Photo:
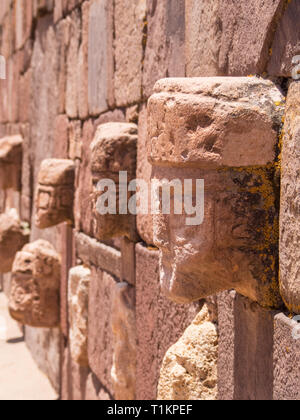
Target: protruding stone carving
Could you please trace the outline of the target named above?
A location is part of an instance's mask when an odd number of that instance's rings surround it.
[[[60,317],[59,314],[59,293],[60,283],[61,261],[59,255],[50,243],[44,240],[39,240],[25,246],[16,256],[13,265],[11,290],[9,304],[9,310],[12,318],[24,325],[35,327],[53,328],[59,326]]]
[[[197,198],[195,180],[204,180],[204,219],[203,224],[187,225],[188,214],[154,215],[154,243],[160,248],[161,262],[161,283],[168,296],[179,303],[195,301],[227,289],[233,289],[264,306],[275,307],[281,303],[276,269],[278,250],[278,208],[276,200],[276,188],[274,180],[276,152],[283,113],[283,96],[272,82],[250,77],[246,78],[218,78],[166,79],[156,83],[154,95],[150,98],[148,108],[149,115],[148,128],[149,132],[148,157],[153,166],[153,179],[160,183],[164,179],[170,181],[179,179],[183,186],[186,179],[193,180],[193,199]]]
[[[128,123],[108,123],[99,126],[96,133],[94,140],[91,146],[92,152],[92,173],[94,189],[93,198],[94,228],[94,233],[97,239],[102,240],[107,240],[116,237],[125,236],[134,241],[137,239],[135,215],[128,214],[127,208],[126,214],[122,214],[119,210],[120,199],[119,192],[119,172],[126,172],[127,180],[125,180],[124,189],[127,192],[128,183],[135,178],[136,174],[137,134],[137,125]],[[109,214],[101,215],[97,208],[97,201],[104,192],[100,192],[97,187],[98,183],[105,180],[109,180],[114,181],[116,188],[116,214]]]
[[[299,245],[300,223],[300,181],[299,177],[300,167],[300,119],[299,115],[300,109],[300,87],[299,82],[295,82],[290,86],[287,101],[284,131],[282,158],[281,196],[280,227],[280,285],[283,298],[290,311],[295,313],[300,314],[300,249]]]
[[[13,263],[16,253],[22,249],[25,244],[29,241],[29,237],[30,231],[28,225],[21,222],[17,213],[16,209],[11,209],[5,213],[0,215],[0,273],[7,273],[11,271]]]
[[[22,147],[23,143],[23,139],[19,134],[14,136],[10,136],[0,139],[0,189],[6,190],[8,189],[12,189],[16,191],[20,191],[21,187],[22,158],[23,154]]]
[[[112,373],[112,379],[116,400],[134,400],[136,393],[136,334],[135,311],[135,289],[126,283],[121,283],[116,285],[114,295],[112,311],[112,328],[114,339],[114,351]]]
[[[205,304],[204,306],[191,325],[185,332],[180,340],[168,350],[163,362],[158,389],[158,400],[216,400],[218,391],[217,386],[218,335],[217,327],[210,319],[208,308]]]
[[[42,162],[38,178],[38,187],[36,197],[36,216],[35,221],[38,228],[43,229],[51,227],[64,222],[73,222],[74,183],[75,179],[75,166],[73,161],[61,159],[47,159]]]
[[[89,268],[82,266],[78,266],[71,269],[69,273],[68,299],[69,305],[69,322],[70,330],[69,334],[70,340],[70,348],[72,359],[81,366],[88,366],[88,352],[87,348],[88,326],[88,297],[91,274],[91,270]]]

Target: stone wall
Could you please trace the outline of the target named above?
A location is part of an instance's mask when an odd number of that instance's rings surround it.
[[[42,239],[51,244],[61,256],[60,297],[60,327],[47,328],[27,325],[25,329],[26,342],[39,367],[45,372],[63,400],[156,399],[158,390],[160,398],[245,399],[297,399],[299,386],[299,342],[290,335],[294,325],[288,316],[299,313],[299,296],[297,178],[299,171],[297,141],[297,81],[290,87],[293,57],[300,54],[299,7],[297,0],[45,0],[0,0],[0,54],[6,58],[7,78],[0,81],[0,139],[20,135],[22,139],[22,159],[19,170],[17,161],[11,162],[11,170],[21,172],[19,185],[1,185],[0,208],[3,213],[15,208],[23,224],[30,229],[30,243]],[[255,239],[255,251],[242,245],[243,253],[231,267],[232,278],[223,282],[210,282],[210,293],[218,297],[199,296],[175,303],[167,299],[161,287],[162,273],[158,243],[158,224],[149,216],[99,218],[95,213],[95,184],[106,175],[113,178],[119,170],[127,170],[132,178],[138,177],[149,183],[160,170],[163,175],[179,174],[185,164],[165,164],[158,168],[169,149],[162,143],[157,162],[148,150],[151,145],[147,127],[147,105],[158,79],[177,77],[186,78],[188,88],[168,87],[168,82],[156,85],[157,96],[168,90],[194,94],[193,77],[249,76],[236,91],[227,95],[221,88],[216,99],[222,109],[224,97],[243,105],[251,97],[252,117],[257,118],[259,139],[246,134],[250,131],[244,111],[239,114],[243,136],[238,151],[246,159],[239,165],[236,146],[231,145],[234,164],[223,163],[230,168],[230,182],[246,184],[245,207],[235,206],[250,220],[264,220],[257,228],[263,236]],[[250,260],[257,285],[235,284],[239,264],[247,274]],[[158,126],[162,133],[167,127],[159,124],[163,114],[153,110],[154,97],[149,112],[150,125],[159,116]],[[0,144],[0,175],[5,174],[8,152]],[[10,293],[11,276],[10,272],[1,274],[6,293]],[[262,119],[260,109],[267,107],[275,89],[279,96],[268,110]],[[185,271],[184,285],[199,273],[192,264],[189,272]],[[70,161],[74,177],[71,182],[61,163]],[[199,360],[187,350],[191,342],[202,355]],[[219,226],[233,222],[220,211]],[[282,214],[279,214],[281,163],[282,167]],[[286,94],[289,89],[284,132],[282,125]],[[188,232],[182,240],[187,248],[194,242]],[[189,156],[196,144],[191,142],[181,156]],[[39,172],[44,159],[50,159],[44,175]],[[18,282],[19,267],[12,271],[13,282]],[[38,223],[42,211],[47,221],[45,227]],[[253,214],[257,197],[264,204]],[[173,224],[167,225],[171,236],[177,234]],[[217,260],[233,255],[219,251]],[[279,261],[281,265],[280,287],[284,304],[279,295]],[[191,170],[205,171],[197,162]],[[231,234],[225,237],[231,247]],[[281,235],[279,252],[279,217]],[[182,360],[174,365],[174,358]]]

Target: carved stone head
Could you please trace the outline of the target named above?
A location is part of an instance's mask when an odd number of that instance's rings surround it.
[[[61,261],[59,255],[50,243],[43,240],[39,240],[25,246],[21,252],[17,253],[13,266],[11,289],[9,303],[9,310],[12,318],[22,324],[34,327],[53,328],[59,326],[60,319],[59,298],[61,267]]]
[[[0,139],[0,189],[6,190],[8,189],[12,189],[16,191],[20,191],[21,187],[22,158],[22,149],[23,139],[19,134],[14,136],[10,136]]]
[[[57,225],[63,222],[73,222],[74,183],[75,179],[75,166],[73,161],[60,159],[47,159],[42,162],[38,178],[38,184],[35,203],[36,211],[35,223],[38,228],[43,229]]]
[[[17,252],[23,248],[23,247],[29,240],[30,231],[28,225],[21,222],[17,213],[16,209],[10,209],[9,211],[0,215],[0,273],[7,273],[11,271],[14,259]]]
[[[162,287],[170,298],[180,303],[195,301],[227,289],[235,289],[240,293],[265,306],[274,307],[280,304],[277,273],[278,239],[278,218],[277,193],[274,179],[275,171],[276,150],[283,113],[283,96],[273,83],[255,78],[227,78],[166,79],[158,82],[148,105],[148,128],[149,134],[148,157],[153,166],[153,179],[160,183],[177,180],[182,187],[182,212],[175,212],[172,204],[170,214],[158,214],[154,216],[154,228],[155,244],[160,248],[160,270]],[[184,180],[191,180],[193,187],[189,190],[185,188]],[[171,190],[171,205],[174,201],[175,189]],[[201,187],[204,193],[201,197]]]
[[[137,125],[129,123],[108,123],[99,126],[96,132],[94,140],[91,146],[92,152],[92,161],[91,165],[93,184],[93,201],[94,231],[95,237],[100,240],[108,240],[112,238],[125,236],[132,240],[137,240],[135,216],[130,214],[122,214],[119,210],[120,199],[119,190],[119,176],[120,172],[127,172],[126,179],[123,186],[125,191],[127,191],[128,183],[136,177],[137,132]],[[103,188],[101,192],[99,189],[99,183],[104,181],[103,186],[106,180],[113,182],[116,187],[112,197],[116,204],[116,209],[115,214],[100,214],[97,204],[100,197],[108,192]],[[128,193],[127,198],[130,197]]]

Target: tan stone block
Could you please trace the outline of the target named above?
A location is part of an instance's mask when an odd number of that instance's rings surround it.
[[[17,253],[13,266],[12,273],[12,280],[9,304],[9,310],[12,317],[21,324],[33,327],[48,328],[59,327],[59,298],[60,276],[61,264],[60,257],[49,242],[43,240],[39,240],[25,246],[21,252]]]
[[[0,267],[1,273],[7,273],[11,271],[13,263],[16,253],[22,249],[25,244],[29,241],[29,237],[30,231],[28,225],[22,224],[17,213],[16,209],[11,209],[6,213],[0,214]]]
[[[300,315],[300,279],[299,275],[300,271],[299,258],[300,258],[299,243],[300,220],[299,219],[300,205],[299,186],[300,188],[299,173],[300,143],[300,120],[299,116],[300,104],[300,87],[297,81],[290,85],[287,100],[282,151],[281,203],[280,214],[280,283],[281,293],[286,304],[289,310]]]
[[[115,72],[115,97],[117,106],[123,106],[140,101],[141,97],[142,77],[143,55],[143,36],[144,22],[146,14],[146,0],[116,0],[114,10],[115,18],[115,42],[114,40],[116,69]]]
[[[69,334],[70,351],[73,361],[82,366],[88,366],[87,340],[88,334],[88,297],[91,273],[89,268],[82,266],[78,266],[71,269],[69,273],[68,296],[69,322],[70,327]]]
[[[112,327],[114,346],[113,366],[111,372],[115,398],[117,400],[135,400],[136,392],[136,364],[137,350],[135,312],[135,289],[126,283],[120,283],[115,285],[114,296],[112,306]]]
[[[204,306],[191,325],[185,332],[180,340],[168,350],[162,365],[158,390],[158,400],[217,400],[217,371],[218,349],[218,337],[217,326],[211,322],[207,306]]]
[[[73,222],[74,181],[75,179],[75,166],[73,161],[61,159],[47,159],[42,162],[38,178],[38,187],[35,202],[36,209],[35,222],[38,228],[43,229],[54,226],[63,222]]]

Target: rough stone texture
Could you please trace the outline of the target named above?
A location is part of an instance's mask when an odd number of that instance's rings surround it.
[[[75,176],[75,169],[74,162],[70,160],[56,159],[47,159],[42,162],[38,178],[38,185],[35,202],[36,208],[36,212],[35,221],[38,228],[43,229],[51,227],[64,222],[68,222],[72,223],[73,219],[74,184]]]
[[[136,390],[136,346],[137,348],[136,335],[135,304],[135,289],[126,283],[119,283],[115,287],[112,309],[112,328],[114,343],[113,365],[111,374],[114,390],[115,400],[135,400]]]
[[[113,58],[113,3],[109,0],[92,0],[90,5],[89,16],[89,30],[88,53],[88,95],[89,111],[91,115],[97,115],[109,109],[107,108],[114,103],[114,94],[113,71],[114,67]]]
[[[33,327],[52,328],[59,326],[59,294],[61,261],[59,256],[51,244],[44,240],[40,240],[24,246],[21,252],[17,253],[13,266],[12,284],[10,293],[9,310],[12,317],[21,324]]]
[[[200,308],[197,303],[190,305],[176,305],[165,298],[161,292],[159,282],[159,254],[156,249],[138,244],[136,247],[136,306],[137,338],[138,342],[137,353],[137,382],[136,387],[137,393],[136,398],[139,400],[155,400],[157,397],[157,390],[159,374],[163,359],[168,349],[179,340],[185,330],[191,323],[198,313]]]
[[[123,123],[109,123],[98,126],[91,148],[92,154],[91,168],[94,188],[93,196],[94,236],[98,239],[104,241],[116,237],[126,236],[133,241],[137,239],[135,215],[128,214],[128,205],[125,206],[125,215],[119,209],[123,202],[123,194],[119,194],[119,172],[123,171],[127,171],[127,184],[122,186],[125,192],[125,197],[127,201],[130,197],[128,191],[128,183],[135,178],[136,172],[137,136],[137,127],[135,124]],[[116,205],[115,214],[108,213],[103,215],[98,211],[98,203],[102,195],[106,196],[109,195],[114,201]],[[104,189],[101,192],[98,187],[98,183],[107,179],[114,181],[116,186],[116,199],[113,194],[107,193]],[[103,206],[107,207],[109,198],[103,201]]]
[[[114,43],[115,49],[115,61],[116,65],[115,78],[115,97],[117,106],[122,106],[140,101],[141,97],[143,54],[143,37],[144,23],[146,12],[146,0],[116,0],[115,5],[115,39]]]
[[[143,70],[143,89],[144,97],[148,98],[152,93],[153,88],[156,81],[164,77],[185,77],[185,13],[184,0],[163,0],[159,1],[153,0],[147,0],[147,41],[145,51],[145,56]]]
[[[285,314],[282,313],[275,316],[274,350],[274,400],[299,400],[300,396],[300,325],[294,320],[289,319]]]
[[[71,269],[69,273],[68,298],[69,318],[70,331],[69,332],[70,348],[72,359],[81,366],[88,366],[87,344],[88,330],[88,297],[91,273],[90,269],[83,266],[78,266]]]
[[[224,293],[219,296],[218,301],[219,336],[218,377],[218,400],[273,400],[273,373],[274,365],[273,356],[274,318],[277,313],[272,311],[265,310],[257,304],[252,301],[240,296],[233,291],[228,294]]]
[[[300,209],[299,186],[300,186],[299,175],[300,141],[300,120],[299,116],[300,104],[300,85],[294,81],[290,87],[287,100],[282,153],[281,203],[280,226],[280,279],[281,293],[286,304],[290,311],[300,314],[300,269],[299,260],[300,256],[299,245],[299,236],[300,226],[299,215]]]
[[[137,214],[137,229],[140,236],[146,243],[150,245],[153,244],[153,218],[151,212],[151,193],[150,184],[152,172],[152,167],[147,158],[147,141],[148,137],[147,122],[147,108],[144,104],[139,114],[139,130],[137,156],[137,178],[142,180],[146,182],[148,186],[148,214]]]
[[[121,278],[122,271],[121,269],[122,261],[122,257],[120,251],[101,243],[96,240],[89,237],[81,233],[76,233],[76,249],[78,258],[82,260],[84,264],[88,265],[92,265],[110,273],[117,278]]]
[[[89,297],[88,348],[88,357],[90,368],[111,395],[114,396],[114,387],[111,373],[113,365],[114,343],[114,338],[112,328],[112,319],[113,315],[112,310],[116,282],[112,276],[102,270],[91,267],[92,272]],[[96,304],[101,301],[101,305]]]
[[[300,53],[300,29],[298,23],[300,15],[300,3],[296,0],[288,1],[287,7],[277,27],[271,52],[272,52],[268,67],[268,72],[271,76],[291,77],[292,63],[292,58]]]
[[[204,306],[191,325],[184,333],[178,342],[169,349],[165,357],[162,365],[158,390],[158,400],[217,400],[217,367],[218,345],[218,335],[216,325],[211,322],[208,309],[206,305]]]
[[[238,76],[245,76],[251,74],[260,74],[267,70],[274,34],[286,4],[285,0],[259,0],[251,2],[244,0],[205,0],[200,2],[193,0],[186,0],[186,49],[187,73],[189,77],[225,75]]]
[[[17,135],[3,138],[0,141],[0,189],[6,190],[11,188],[17,191],[19,191],[21,187],[22,160],[22,148],[23,140],[21,136]]]
[[[228,289],[234,288],[240,293],[268,307],[278,307],[281,303],[276,272],[278,237],[278,210],[276,204],[276,191],[274,187],[275,153],[283,111],[282,102],[283,98],[278,89],[271,82],[253,78],[198,78],[192,79],[166,79],[158,82],[148,104],[149,134],[148,156],[153,165],[152,179],[156,179],[159,186],[165,180],[187,180],[204,180],[204,202],[197,215],[200,220],[189,221],[187,212],[178,216],[171,207],[171,215],[158,214],[154,216],[154,244],[161,250],[161,285],[169,297],[179,303],[195,301]],[[196,198],[195,182],[190,195]],[[163,200],[157,195],[154,199],[161,205]],[[204,209],[204,219],[200,216]]]
[[[0,215],[0,269],[1,273],[7,273],[11,271],[13,263],[16,253],[22,249],[25,244],[29,241],[29,235],[30,233],[28,225],[22,224],[17,213],[16,209],[12,209],[7,212]]]

